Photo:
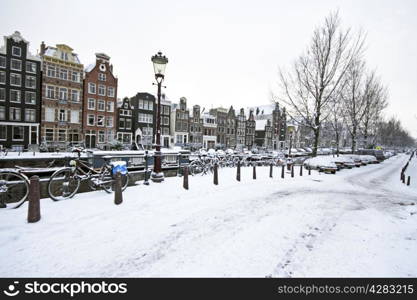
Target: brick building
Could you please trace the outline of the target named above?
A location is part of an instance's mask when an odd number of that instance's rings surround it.
[[[122,101],[118,102],[116,127],[117,135],[117,140],[125,146],[129,148],[132,144],[133,140],[132,135],[133,137],[132,128],[132,117],[133,119],[132,112],[133,110],[130,103],[130,99],[126,96]]]

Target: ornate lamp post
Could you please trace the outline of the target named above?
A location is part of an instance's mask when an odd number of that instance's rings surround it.
[[[151,178],[153,182],[162,182],[164,179],[164,175],[161,168],[161,91],[162,83],[164,79],[165,68],[168,61],[167,57],[162,55],[162,52],[158,52],[156,55],[152,56],[151,60],[152,60],[154,68],[156,83],[157,81],[158,91],[157,96],[158,100],[157,109],[157,117],[156,147],[154,155],[154,170],[152,173]]]

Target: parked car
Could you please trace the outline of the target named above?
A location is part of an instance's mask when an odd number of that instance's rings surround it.
[[[321,172],[335,174],[338,169],[337,165],[327,157],[315,157],[313,158],[309,158],[305,160],[303,164],[307,168],[315,169]]]
[[[385,158],[384,154],[382,150],[370,149],[361,149],[357,151],[356,150],[356,154],[363,155],[370,155],[374,156],[377,160],[377,162],[381,162],[381,161],[385,160]]]
[[[333,161],[338,167],[343,168],[351,169],[354,167],[356,167],[354,160],[352,158],[345,156],[334,157]]]

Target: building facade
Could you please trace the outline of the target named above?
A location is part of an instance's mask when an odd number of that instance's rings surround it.
[[[189,124],[190,128],[189,139],[190,145],[192,149],[198,149],[203,147],[203,120],[201,117],[201,110],[199,105],[194,105],[192,111],[190,115],[190,119]]]
[[[154,137],[156,125],[156,99],[151,93],[141,92],[130,98],[130,102],[132,106],[132,112],[133,116],[132,121],[132,126],[133,138],[134,140],[140,148],[152,149],[153,145],[155,142]]]
[[[132,114],[133,110],[130,103],[130,99],[126,96],[123,100],[118,103],[117,114],[116,128],[117,134],[117,140],[125,146],[131,146],[133,141],[132,124],[132,118],[133,118]]]
[[[66,149],[70,143],[83,143],[82,124],[82,95],[83,85],[82,78],[84,69],[76,53],[74,53],[72,48],[63,44],[59,44],[54,47],[50,46],[46,47],[42,41],[40,53],[42,61],[43,74],[42,79],[42,97],[41,132],[42,142],[47,146],[49,150],[62,149]]]
[[[189,121],[190,115],[189,110],[187,107],[187,99],[184,97],[182,97],[179,104],[173,104],[171,111],[171,135],[175,146],[188,146],[189,142]]]
[[[113,72],[113,67],[110,63],[110,57],[103,53],[96,53],[96,62],[88,66],[85,71],[83,100],[83,128],[86,148],[95,148],[104,149],[109,148],[111,143],[114,141],[116,133],[117,105],[117,89],[118,81]]]
[[[215,118],[217,122],[217,129],[216,131],[217,135],[217,139],[216,144],[218,148],[225,148],[226,146],[226,140],[227,124],[227,120],[228,110],[224,108],[217,108],[215,109],[210,109],[210,114],[215,117]]]
[[[245,113],[243,108],[241,108],[239,114],[237,115],[236,122],[236,148],[241,149],[245,147],[246,124],[246,118]]]
[[[171,107],[172,103],[168,99],[165,94],[162,94],[161,97],[161,146],[164,148],[169,148],[171,145],[170,127],[171,121],[170,122],[171,114]],[[156,131],[155,129],[155,133],[156,135]]]
[[[247,120],[246,121],[245,140],[245,146],[249,149],[253,148],[255,145],[255,134],[256,124],[253,110],[249,110],[249,116]]]
[[[226,121],[226,148],[235,148],[236,146],[236,117],[235,112],[233,108],[233,106],[232,105],[228,111]]]
[[[32,55],[29,51],[29,42],[24,39],[17,30],[12,35],[4,37],[4,44],[0,49],[0,144],[2,148],[8,148],[21,151],[30,147],[35,148],[39,143],[40,121],[41,95],[41,62],[40,58]]]
[[[203,123],[203,148],[208,149],[212,149],[216,147],[217,143],[217,121],[215,116],[210,114],[211,113],[205,113],[202,115]]]
[[[273,148],[273,128],[270,119],[266,119],[262,120],[255,120],[256,125],[255,130],[255,143],[256,147],[265,149],[266,150],[272,150]]]

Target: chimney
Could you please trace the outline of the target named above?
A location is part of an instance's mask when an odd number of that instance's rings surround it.
[[[43,40],[40,46],[40,55],[44,55],[45,51],[45,47],[46,49],[45,44]]]

